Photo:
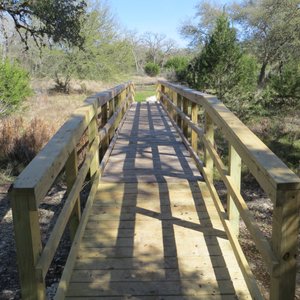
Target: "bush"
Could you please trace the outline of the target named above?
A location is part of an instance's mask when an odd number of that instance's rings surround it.
[[[7,114],[18,108],[22,102],[27,96],[31,95],[32,91],[29,85],[29,81],[30,81],[28,73],[20,67],[15,63],[10,63],[7,59],[4,63],[0,63],[0,116]]]
[[[185,81],[187,74],[187,69],[189,62],[189,58],[185,56],[177,56],[172,58],[171,58],[166,62],[165,67],[167,69],[172,70],[175,72],[176,78],[179,81]]]
[[[156,76],[160,73],[160,69],[159,65],[158,65],[154,63],[150,62],[146,64],[144,68],[146,74],[152,77]]]
[[[282,65],[278,73],[271,76],[270,81],[270,85],[275,94],[270,104],[276,109],[281,108],[285,108],[294,107],[300,103],[300,60],[298,61],[291,61],[287,63]]]

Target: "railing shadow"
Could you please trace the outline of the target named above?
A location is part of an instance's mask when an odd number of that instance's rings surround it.
[[[121,143],[115,147],[111,157],[113,162],[107,166],[107,171],[103,177],[104,182],[113,182],[117,185],[123,186],[123,196],[120,206],[120,218],[116,237],[111,236],[115,243],[109,257],[115,256],[115,264],[105,271],[109,282],[108,286],[102,286],[90,284],[91,296],[120,296],[132,299],[143,299],[143,296],[149,296],[153,299],[162,299],[169,296],[178,296],[182,299],[210,299],[221,293],[234,296],[236,293],[219,241],[226,240],[226,236],[222,228],[214,228],[206,204],[203,200],[198,183],[202,178],[197,170],[193,169],[186,151],[176,136],[164,112],[157,103],[137,104],[133,115],[128,114],[128,122],[124,124],[119,136]],[[137,165],[140,158],[152,162],[152,167]],[[193,207],[193,212],[185,211],[185,206]],[[184,199],[184,191],[190,194],[189,199]],[[244,295],[241,289],[239,296]],[[213,274],[209,273],[209,269],[213,270]],[[181,185],[185,190],[181,191]],[[179,195],[174,197],[177,191]]]
[[[83,259],[83,265],[89,269],[89,273],[79,273],[81,282],[73,281],[76,292],[75,296],[106,297],[106,299],[165,299],[173,296],[177,299],[196,299],[216,297],[221,298],[230,296],[234,298],[237,292],[223,256],[220,241],[227,240],[222,228],[216,227],[210,219],[209,205],[203,201],[198,183],[201,177],[192,166],[187,152],[177,138],[163,110],[156,103],[148,104],[136,104],[136,109],[129,113],[127,122],[125,122],[120,133],[120,139],[112,153],[112,161],[108,163],[101,182],[108,183],[107,200],[103,195],[103,201],[111,200],[107,207],[100,201],[93,217],[101,224],[102,220],[106,220],[107,230],[96,228],[91,223],[86,226],[88,230],[92,229],[91,236],[83,240],[86,255],[91,259]],[[117,213],[109,215],[108,209],[116,209]],[[243,299],[243,289],[237,295]],[[124,160],[122,167],[115,162]],[[116,226],[116,230],[110,231],[112,226]]]

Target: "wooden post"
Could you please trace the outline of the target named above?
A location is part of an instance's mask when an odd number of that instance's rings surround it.
[[[115,111],[115,98],[112,98],[109,102],[109,118],[111,118]]]
[[[10,195],[11,199],[13,218],[16,246],[17,260],[22,298],[24,300],[31,299],[35,300],[46,299],[44,278],[37,278],[35,267],[40,255],[42,247],[38,213],[37,208],[33,209],[36,205],[36,200],[32,191],[23,191],[13,190]]]
[[[164,106],[169,113],[169,104],[167,100],[163,99],[163,102]],[[167,87],[165,87],[165,91],[164,91],[166,96],[169,97],[169,88]]]
[[[165,86],[161,85],[160,84],[161,88],[161,93],[159,99],[160,102],[163,103],[163,98],[164,100],[163,95],[165,92]]]
[[[198,105],[196,103],[192,103],[191,113],[191,117],[192,121],[194,124],[198,125]],[[193,149],[197,154],[198,151],[198,137],[197,133],[193,130],[192,129],[191,138],[191,145]]]
[[[240,190],[241,182],[241,159],[239,155],[236,151],[233,146],[229,144],[229,174],[233,182],[238,190]],[[240,217],[239,212],[232,198],[228,192],[227,197],[227,211],[230,222],[233,230],[237,237],[239,234],[239,219]]]
[[[158,83],[156,87],[156,100],[159,101],[160,101],[160,92],[162,89],[162,85]]]
[[[170,113],[170,104],[168,100],[166,98],[164,101],[164,105],[166,108],[168,113]],[[170,97],[170,90],[168,87],[166,90],[166,94],[169,99],[170,99],[171,95]]]
[[[297,239],[299,231],[299,216],[300,194],[300,190],[277,190],[277,198],[274,205],[273,212],[272,244],[272,248],[280,263],[280,266],[278,272],[274,272],[271,276],[270,299],[278,300],[281,299],[290,300],[294,299],[296,284],[298,243]]]
[[[205,136],[208,141],[210,141],[213,146],[214,146],[214,125],[212,120],[207,112],[205,114]],[[213,177],[214,163],[212,157],[211,157],[209,152],[208,149],[205,149],[204,152],[204,156],[205,166],[207,170],[207,175],[209,179],[209,180],[213,181]]]
[[[173,102],[176,107],[177,105],[177,103],[178,95],[176,91],[173,91]],[[173,109],[172,108],[173,114],[173,119],[176,124],[177,122],[177,112]]]
[[[78,170],[77,152],[75,148],[71,153],[65,165],[66,176],[67,190],[67,194],[70,192],[77,177],[78,171]],[[79,194],[77,198],[72,212],[70,217],[69,224],[69,229],[70,233],[71,241],[73,241],[80,221],[81,215],[80,196]]]
[[[105,103],[101,108],[101,128],[102,128],[106,125],[107,121],[107,103]],[[105,153],[108,146],[108,142],[107,139],[105,140],[101,140],[101,145],[100,154],[100,161],[101,161]],[[116,109],[117,108],[119,100],[118,102],[117,97],[115,100]]]
[[[182,112],[182,96],[179,94],[177,94],[177,104],[178,110],[179,108]],[[181,130],[182,128],[182,120],[180,116],[181,115],[177,115],[177,125]]]
[[[131,98],[130,99],[130,103],[135,102],[134,96],[135,94],[135,88],[134,84],[131,84],[130,87]],[[158,100],[158,97],[157,98]]]
[[[189,100],[185,98],[183,98],[183,113],[187,116],[188,116],[188,112]],[[182,127],[183,133],[188,140],[188,124],[186,123],[182,120]]]
[[[107,122],[107,104],[106,102],[103,106],[102,104],[101,111],[101,128],[105,126]],[[118,101],[116,101],[116,106],[118,103]]]
[[[94,116],[88,126],[89,150],[90,149],[93,143],[95,139],[98,145],[100,144],[98,131],[97,118],[97,108],[94,108]],[[99,160],[100,152],[97,150],[95,153],[90,165],[90,171],[89,169],[90,177],[91,177],[98,171],[99,167]],[[107,121],[107,105],[105,105],[106,114],[105,112],[106,118],[106,123]],[[104,118],[104,120],[102,119],[103,123],[105,120]]]
[[[127,87],[126,90],[126,99],[128,99],[128,101],[126,101],[125,107],[125,111],[127,111],[129,106],[130,101],[131,101],[129,97],[130,97],[131,91],[131,85]]]
[[[124,100],[125,102],[127,97],[126,90],[126,88],[121,94],[121,103],[119,104],[123,104]],[[122,114],[121,116],[121,120],[124,115],[127,109],[126,104],[125,104],[123,108]]]

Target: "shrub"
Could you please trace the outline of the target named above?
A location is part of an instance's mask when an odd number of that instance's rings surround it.
[[[179,81],[183,81],[186,79],[187,73],[187,69],[189,62],[189,58],[185,56],[176,56],[172,58],[171,58],[166,62],[165,67],[167,69],[172,70],[175,72],[176,78]]]
[[[32,91],[29,85],[29,76],[27,72],[20,67],[15,63],[10,63],[7,59],[4,63],[0,63],[0,116],[7,114],[18,108],[22,102],[27,96],[31,95]]]
[[[146,64],[144,68],[146,74],[152,77],[156,76],[160,73],[160,69],[159,65],[158,65],[154,63],[150,62]]]
[[[276,109],[281,108],[279,109],[285,108],[294,107],[298,104],[299,106],[300,100],[300,60],[298,61],[291,61],[281,66],[279,71],[277,74],[273,74],[270,79],[270,86],[274,92],[274,96],[270,104],[272,106]]]

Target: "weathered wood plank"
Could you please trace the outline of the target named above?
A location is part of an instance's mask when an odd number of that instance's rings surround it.
[[[231,178],[235,186],[237,191],[240,191],[241,181],[241,163],[242,165],[241,159],[237,152],[235,150],[233,146],[229,145],[229,174],[228,174]],[[232,198],[230,193],[228,193],[227,198],[227,207],[228,217],[231,223],[233,230],[236,234],[238,237],[239,233],[239,223],[240,219],[239,212]]]
[[[38,212],[37,210],[31,211],[29,207],[34,206],[30,202],[35,203],[36,200],[32,194],[21,193],[17,190],[13,190],[11,195],[12,199],[11,199],[15,237],[17,254],[17,258],[22,297],[24,299],[45,299],[46,294],[43,277],[37,275],[35,268],[37,262],[42,248]]]
[[[78,173],[78,168],[77,153],[75,149],[74,149],[70,155],[66,163],[65,169],[66,175],[67,189],[67,193],[70,193],[74,183],[76,182],[76,178]],[[71,239],[72,240],[74,239],[78,225],[80,221],[81,214],[81,210],[80,195],[79,195],[75,202],[73,210],[70,217],[69,226],[70,233]]]
[[[185,281],[181,280],[180,282],[178,281],[156,282],[155,281],[149,282],[138,281],[130,283],[131,282],[116,282],[112,284],[106,284],[94,282],[92,286],[88,283],[71,283],[70,288],[68,292],[68,296],[91,296],[100,297],[105,296],[134,295],[138,296],[142,295],[183,295],[181,294],[194,296],[195,295],[204,297],[207,295],[235,294],[232,282],[230,281],[219,281],[218,285],[213,285],[210,281],[198,280]]]
[[[102,296],[101,299],[118,300],[172,300],[199,300],[199,296],[190,296],[192,295],[187,296],[183,295],[175,296],[161,296],[157,295],[153,296],[141,296],[126,295],[122,296]],[[238,299],[236,294],[226,295],[222,294],[222,295],[211,294],[211,295],[208,294],[204,296],[206,300],[234,300]],[[95,297],[68,297],[65,299],[72,300],[95,300]],[[246,295],[242,293],[238,292],[238,298],[241,299],[253,299],[248,295]]]
[[[271,276],[271,282],[270,295],[271,299],[293,299],[295,295],[297,266],[297,258],[299,243],[298,239],[299,231],[299,220],[300,192],[292,190],[290,191],[281,191],[277,194],[280,200],[275,202],[282,202],[282,206],[275,206],[273,210],[272,239],[272,247],[280,263],[278,270],[275,270]]]

